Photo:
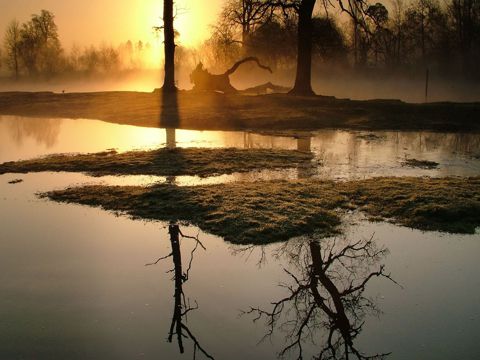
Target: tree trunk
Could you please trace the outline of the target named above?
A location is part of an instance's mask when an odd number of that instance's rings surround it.
[[[315,95],[312,89],[311,84],[312,47],[312,30],[313,32],[312,15],[316,0],[303,0],[300,5],[299,10],[298,35],[297,65],[296,78],[294,87],[289,93],[293,95]]]
[[[163,87],[163,91],[167,91],[169,92],[176,91],[175,80],[174,58],[175,56],[175,45],[173,19],[173,0],[164,0],[164,11],[163,15],[164,27],[164,41],[165,63],[165,75]]]
[[[19,76],[19,71],[18,56],[18,52],[17,48],[15,48],[14,57],[15,76],[15,80],[18,80]]]

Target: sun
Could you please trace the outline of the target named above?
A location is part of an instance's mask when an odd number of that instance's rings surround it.
[[[177,0],[175,3],[175,15],[174,26],[179,35],[177,42],[180,46],[193,47],[197,46],[207,39],[210,35],[211,29],[211,25],[216,19],[221,2],[220,0],[213,0],[209,1],[209,6],[205,6],[205,2],[194,0]],[[144,31],[152,41],[156,39],[153,30],[153,26],[162,26],[163,6],[163,1],[159,0],[145,0],[142,3],[142,11],[135,26],[142,27]]]
[[[177,0],[175,3],[175,15],[174,26],[179,35],[176,39],[177,45],[189,48],[197,47],[210,36],[211,30],[211,24],[215,22],[221,4],[221,0],[211,0],[208,7],[202,1],[196,0]],[[143,0],[140,6],[131,9],[131,15],[134,20],[131,24],[133,33],[137,34],[140,40],[150,44],[150,51],[146,53],[143,62],[148,67],[157,67],[163,60],[163,34],[154,31],[154,26],[162,26],[163,6],[163,0]]]

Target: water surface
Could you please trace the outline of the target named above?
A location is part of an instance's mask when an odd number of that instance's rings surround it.
[[[289,136],[274,136],[249,132],[201,131],[147,128],[113,124],[95,120],[45,119],[5,116],[0,116],[0,162],[31,158],[54,153],[73,153],[96,152],[114,149],[121,152],[131,150],[144,150],[167,146],[188,147],[220,147],[294,149],[314,152],[315,159],[310,166],[293,171],[275,172],[264,172],[259,178],[294,178],[316,177],[330,179],[354,179],[378,176],[474,176],[480,174],[480,134],[417,132],[390,132],[386,131],[366,132],[352,132],[341,130],[324,130],[312,132],[303,132]],[[411,168],[403,164],[406,159],[413,159],[433,161],[440,164],[436,169]],[[218,178],[214,182],[242,180],[247,180],[253,176],[234,174],[236,175]],[[180,184],[193,183],[192,179],[180,180]],[[252,178],[258,178],[257,174]]]
[[[171,252],[165,224],[135,221],[83,206],[58,204],[36,199],[33,191],[62,187],[64,180],[49,174],[28,175],[26,182],[15,185],[6,184],[4,176],[0,176],[0,214],[2,221],[0,232],[0,312],[2,320],[0,324],[0,352],[3,358],[114,358],[118,359],[157,358],[180,359],[177,344],[166,342],[172,317],[174,286],[171,273],[165,273],[174,266],[169,258],[154,266],[143,265]],[[391,359],[433,358],[438,359],[474,359],[480,357],[478,323],[480,319],[480,267],[477,256],[480,251],[479,235],[449,235],[422,232],[390,225],[356,221],[348,227],[348,239],[353,241],[374,235],[378,244],[388,246],[390,253],[383,262],[403,289],[385,279],[373,280],[367,288],[367,295],[374,297],[383,313],[378,317],[367,317],[364,330],[356,341],[358,348],[368,353],[393,352]],[[267,330],[262,322],[252,323],[252,316],[239,316],[241,311],[254,307],[270,308],[270,303],[286,295],[286,290],[277,285],[292,281],[282,268],[291,268],[287,258],[273,256],[281,245],[271,245],[265,248],[264,262],[260,265],[261,251],[243,252],[241,247],[229,245],[220,238],[200,232],[199,237],[208,250],[197,250],[184,292],[192,304],[198,303],[198,309],[189,314],[187,324],[208,351],[218,359],[274,359],[284,343],[283,333],[278,330],[272,340],[257,344]],[[181,245],[184,262],[188,261],[194,242],[186,238]],[[315,354],[319,348],[307,342],[304,347],[306,354]],[[183,227],[182,232],[195,236],[199,229]],[[191,357],[192,344],[185,340],[186,351]]]
[[[175,337],[171,343],[167,342],[175,305],[172,258],[166,258],[153,267],[144,265],[172,252],[165,223],[133,220],[84,206],[53,203],[36,198],[35,193],[88,182],[148,183],[159,179],[114,178],[95,179],[80,174],[58,173],[39,173],[23,175],[9,174],[0,176],[0,354],[0,358],[71,359],[180,359],[192,357],[193,343],[184,339],[185,354],[181,355]],[[389,254],[372,264],[371,272],[381,263],[401,287],[384,278],[370,280],[364,295],[372,298],[381,314],[366,313],[362,331],[354,342],[358,349],[370,355],[391,352],[390,359],[476,359],[480,358],[478,325],[480,320],[479,235],[454,235],[419,231],[383,223],[370,223],[353,214],[345,220],[346,243],[373,237],[378,247],[388,247]],[[275,359],[287,342],[288,327],[276,327],[271,339],[257,344],[268,330],[263,321],[253,322],[254,314],[240,315],[252,307],[269,311],[272,303],[288,295],[288,290],[278,284],[293,284],[285,269],[299,277],[303,272],[302,263],[283,251],[284,243],[249,249],[225,243],[221,238],[204,233],[193,227],[181,226],[184,234],[197,235],[207,249],[196,248],[188,278],[182,285],[186,301],[194,308],[183,321],[206,351],[218,359]],[[275,137],[249,133],[177,131],[175,135],[176,146],[214,146],[301,148],[309,144],[321,164],[313,176],[349,178],[383,175],[478,175],[478,136],[457,134],[378,132],[374,134],[327,130],[301,136],[300,140],[292,137]],[[2,117],[0,121],[0,162],[61,152],[93,152],[115,147],[120,151],[154,148],[168,143],[165,129],[136,128],[88,120],[63,120]],[[440,162],[437,170],[410,169],[399,165],[405,155]],[[305,359],[319,353],[326,330],[321,328],[313,333],[316,344],[308,341],[303,344]],[[195,244],[193,239],[182,239],[180,246],[185,273]],[[299,177],[304,175],[297,168],[277,176]],[[236,181],[240,175],[233,176],[205,181]],[[7,183],[17,176],[24,181],[14,185]],[[255,181],[255,174],[243,174],[244,179]],[[295,247],[299,240],[293,239],[287,246]]]

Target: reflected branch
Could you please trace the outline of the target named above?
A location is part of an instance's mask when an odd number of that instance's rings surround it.
[[[280,284],[289,294],[279,300],[271,303],[272,309],[251,308],[243,313],[254,315],[253,322],[264,318],[267,330],[261,341],[273,335],[277,329],[286,334],[286,344],[279,353],[279,357],[284,357],[294,352],[296,360],[305,357],[304,344],[309,339],[313,344],[319,336],[324,344],[315,359],[348,359],[350,355],[357,359],[384,359],[389,353],[367,355],[358,350],[354,343],[356,338],[362,331],[366,315],[379,313],[374,301],[364,295],[367,284],[375,277],[385,278],[398,285],[389,273],[385,273],[385,266],[376,264],[389,253],[385,247],[378,248],[372,236],[370,239],[364,239],[351,243],[342,244],[337,238],[329,239],[291,242],[280,247],[278,256],[286,256],[296,271],[284,269],[290,280],[289,284]],[[378,266],[378,271],[370,268]]]
[[[190,300],[186,298],[183,288],[183,284],[189,279],[189,273],[192,268],[194,255],[200,245],[205,251],[206,249],[197,236],[189,236],[182,233],[178,224],[171,222],[168,227],[168,231],[170,236],[170,241],[172,250],[170,254],[160,258],[156,262],[146,265],[155,265],[160,261],[170,257],[172,258],[174,267],[168,272],[173,272],[174,290],[174,308],[167,341],[172,343],[175,336],[178,346],[180,354],[184,354],[184,339],[190,339],[193,343],[193,357],[195,360],[197,350],[209,359],[214,359],[201,345],[196,337],[190,329],[184,322],[190,312],[198,309],[198,304],[196,300],[192,306]],[[183,272],[180,242],[180,237],[195,240],[195,245],[190,253],[190,257],[186,272]]]

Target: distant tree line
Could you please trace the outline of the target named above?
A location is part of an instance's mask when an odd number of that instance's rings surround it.
[[[211,69],[227,68],[241,57],[256,56],[275,70],[291,71],[301,56],[305,62],[303,69],[313,67],[316,71],[338,69],[343,72],[352,71],[359,74],[417,74],[428,69],[442,76],[462,76],[472,81],[480,77],[480,0],[447,0],[441,3],[437,0],[393,0],[386,5],[365,0],[224,0],[224,6],[208,40],[196,48],[181,47],[181,41],[174,41],[174,63],[176,71],[182,68],[189,72],[200,60]],[[0,51],[0,66],[14,77],[49,77],[65,74],[113,74],[121,70],[140,69],[147,66],[146,59],[151,58],[152,49],[149,43],[127,41],[119,46],[106,45],[81,47],[75,45],[67,52],[60,42],[54,14],[45,9],[22,24],[14,19],[5,30]],[[174,37],[181,36],[181,29],[174,29]],[[311,46],[306,40],[305,29],[311,38]],[[310,57],[312,65],[307,64]]]
[[[312,60],[315,66],[332,65],[367,71],[398,73],[414,73],[429,68],[443,74],[455,76],[462,75],[470,79],[480,78],[480,0],[449,0],[441,3],[437,0],[416,0],[407,3],[402,0],[393,0],[388,8],[381,3],[368,3],[362,0],[317,1],[316,15],[312,19]],[[256,55],[276,68],[289,67],[297,56],[299,14],[291,7],[281,5],[295,3],[295,0],[272,1],[260,0],[226,0],[222,11],[211,37],[204,46],[204,55],[218,65],[230,63],[239,56]],[[351,16],[342,19],[332,15],[335,6]]]
[[[40,77],[49,78],[57,75],[74,74],[108,74],[127,69],[139,69],[145,66],[144,59],[149,56],[152,50],[150,44],[139,41],[133,44],[130,40],[117,47],[106,45],[81,47],[74,45],[69,52],[65,51],[59,39],[58,30],[53,13],[47,10],[41,10],[40,14],[33,14],[30,20],[22,24],[15,20],[11,21],[5,31],[3,39],[3,48],[0,52],[0,66],[4,67],[14,78],[27,77],[36,78]]]

